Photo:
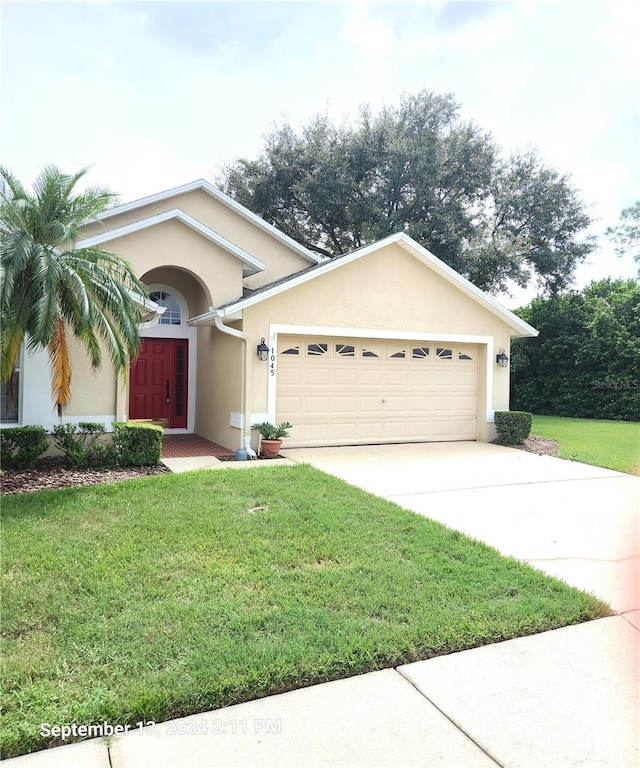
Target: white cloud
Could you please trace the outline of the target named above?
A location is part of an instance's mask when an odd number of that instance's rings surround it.
[[[463,27],[452,34],[448,44],[454,51],[459,51],[469,54],[494,46],[509,38],[514,28],[514,19],[510,14],[496,17],[492,17],[478,21],[468,26]]]
[[[414,93],[424,88],[440,93],[452,92],[462,105],[464,117],[493,133],[504,150],[535,144],[544,160],[571,174],[600,219],[598,232],[617,219],[620,209],[639,199],[638,106],[637,83],[640,78],[636,35],[640,6],[601,0],[580,4],[520,0],[515,3],[448,3],[436,2],[290,4],[251,15],[247,3],[200,3],[196,14],[191,3],[7,3],[3,11],[3,162],[27,182],[43,164],[53,162],[70,171],[94,162],[89,181],[108,184],[127,200],[201,176],[237,156],[256,157],[262,137],[281,116],[298,125],[325,110],[334,121],[357,114],[358,105],[369,102],[375,112],[384,104],[396,104],[402,92]],[[208,35],[198,37],[200,20],[208,25]],[[614,272],[623,265],[612,256],[609,268]]]

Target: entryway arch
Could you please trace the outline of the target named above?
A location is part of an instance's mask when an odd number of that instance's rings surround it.
[[[157,323],[151,326],[144,323],[141,327],[141,348],[139,356],[130,368],[129,389],[129,419],[152,419],[164,425],[166,433],[193,433],[195,428],[195,415],[197,368],[197,329],[189,326],[187,322],[204,298],[201,287],[190,274],[167,268],[153,270],[142,278],[146,284],[153,301],[167,308]],[[188,289],[189,300],[175,284]],[[159,274],[170,281],[153,280]]]

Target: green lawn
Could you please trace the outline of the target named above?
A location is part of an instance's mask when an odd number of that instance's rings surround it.
[[[531,434],[549,439],[557,440],[560,444],[560,457],[633,474],[640,474],[640,423],[558,417],[550,416],[534,415]]]
[[[298,687],[592,619],[610,613],[605,604],[460,534],[361,491],[307,466],[169,475],[113,484],[3,498],[2,583],[3,681],[2,747],[5,758],[55,743],[39,735],[40,724],[136,723],[141,720],[164,720]]]

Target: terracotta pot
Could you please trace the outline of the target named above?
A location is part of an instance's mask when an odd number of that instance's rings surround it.
[[[268,440],[262,439],[261,444],[261,455],[265,458],[276,458],[279,454],[280,448],[283,441],[281,440]]]

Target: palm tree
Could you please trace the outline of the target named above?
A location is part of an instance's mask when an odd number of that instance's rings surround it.
[[[146,289],[123,259],[98,248],[75,248],[81,226],[92,221],[113,202],[115,196],[104,188],[88,187],[82,192],[74,192],[74,187],[87,172],[86,167],[73,175],[64,174],[55,166],[47,166],[34,182],[32,195],[5,167],[0,167],[0,382],[11,382],[20,350],[24,343],[29,350],[48,349],[51,372],[51,393],[59,415],[70,400],[71,366],[68,340],[70,333],[83,343],[94,371],[102,366],[103,351],[107,352],[117,373],[123,373],[128,369],[130,356],[138,353],[141,314],[135,294],[146,296]]]

